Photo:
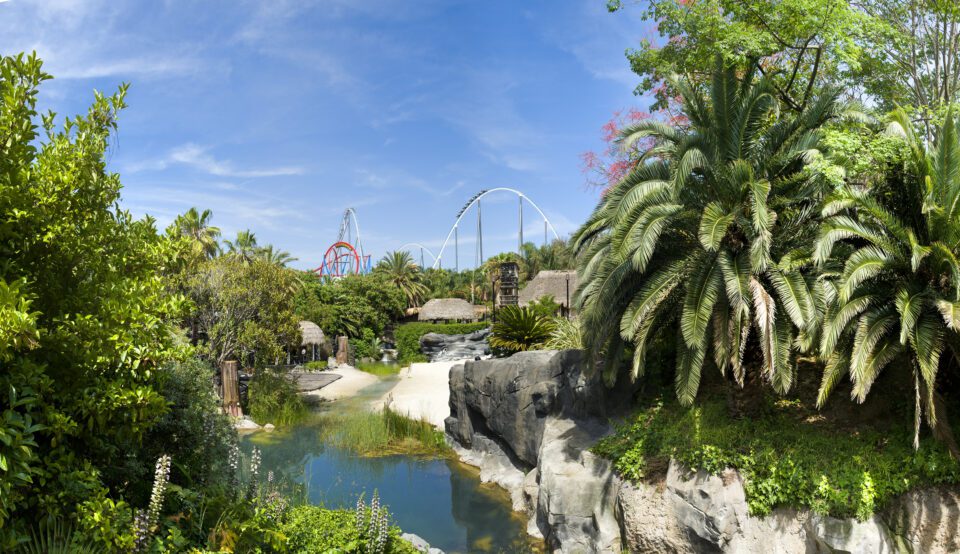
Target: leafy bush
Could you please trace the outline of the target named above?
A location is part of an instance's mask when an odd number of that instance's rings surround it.
[[[517,352],[540,348],[551,336],[555,328],[555,323],[551,317],[547,317],[530,308],[513,306],[506,306],[498,312],[498,321],[493,325],[489,341],[491,347],[500,353],[511,354]]]
[[[350,553],[373,552],[363,533],[357,529],[357,522],[356,512],[349,510],[331,510],[316,506],[301,506],[292,509],[287,520],[281,528],[281,532],[288,538],[287,548],[292,552],[337,552]],[[401,530],[391,525],[384,553],[396,554],[410,554],[418,552],[412,545],[400,539]]]
[[[302,420],[307,415],[308,410],[302,399],[296,386],[285,370],[266,368],[257,372],[250,383],[248,395],[248,412],[252,419],[262,424],[269,423],[276,425],[289,425]]]
[[[125,483],[127,498],[136,505],[144,505],[150,494],[151,477],[156,460],[166,453],[174,460],[171,481],[185,485],[210,487],[224,484],[223,479],[225,465],[230,449],[237,443],[237,435],[228,417],[222,413],[220,400],[213,387],[214,370],[207,362],[195,359],[168,363],[154,375],[158,389],[168,404],[168,410],[155,426],[146,433],[141,447],[113,475],[118,487]]]
[[[395,329],[394,334],[399,362],[404,365],[415,362],[427,361],[426,357],[421,353],[419,341],[422,336],[428,333],[436,333],[452,335],[471,333],[486,328],[490,325],[482,322],[472,323],[448,323],[442,324],[423,322],[401,324]]]
[[[612,435],[600,441],[592,450],[612,460],[618,473],[634,481],[648,477],[648,473],[672,458],[691,468],[718,474],[728,467],[737,468],[743,477],[748,505],[752,515],[764,515],[779,506],[807,509],[841,518],[854,516],[862,520],[884,507],[887,502],[914,487],[960,483],[960,465],[951,459],[943,445],[932,440],[924,440],[916,452],[909,446],[912,429],[909,425],[899,425],[891,430],[863,428],[854,433],[847,429],[828,428],[811,418],[790,413],[790,401],[781,400],[773,414],[759,419],[734,420],[730,418],[724,400],[711,399],[694,408],[682,408],[675,400],[659,401],[641,410]]]
[[[328,362],[325,360],[319,360],[315,361],[307,362],[304,366],[305,370],[314,371],[326,370],[328,367]]]
[[[540,316],[550,318],[554,317],[559,313],[561,306],[560,304],[556,302],[553,295],[545,295],[534,301],[529,303],[527,307],[529,309]]]

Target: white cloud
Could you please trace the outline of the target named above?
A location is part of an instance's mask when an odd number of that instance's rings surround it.
[[[186,165],[207,174],[220,177],[253,178],[298,175],[303,174],[303,169],[295,166],[280,166],[268,168],[250,169],[237,169],[232,162],[227,160],[218,160],[207,152],[208,148],[191,143],[187,143],[171,150],[165,158],[159,160],[129,165],[124,169],[128,172],[133,173],[145,170],[158,171],[166,169],[173,165]]]

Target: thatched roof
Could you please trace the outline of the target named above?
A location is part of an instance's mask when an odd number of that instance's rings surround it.
[[[462,299],[448,298],[446,299],[433,299],[428,301],[420,310],[418,316],[418,320],[422,321],[445,320],[473,320],[476,318],[473,305],[467,301]]]
[[[571,304],[578,283],[576,270],[542,270],[519,293],[518,302],[520,306],[525,306],[532,302],[539,300],[542,296],[553,296],[555,302],[569,308],[567,300],[567,283],[569,278],[569,297]]]
[[[302,337],[302,345],[310,345],[314,344],[321,345],[324,343],[324,334],[318,325],[309,321],[300,321],[299,324]]]

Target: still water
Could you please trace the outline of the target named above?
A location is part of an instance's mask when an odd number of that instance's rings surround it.
[[[454,460],[440,459],[422,459],[401,455],[371,458],[358,456],[348,451],[324,444],[321,438],[322,414],[318,413],[306,422],[286,430],[248,435],[242,441],[247,453],[256,445],[262,452],[262,475],[268,470],[304,485],[310,502],[332,508],[353,508],[360,493],[365,493],[368,503],[374,490],[378,491],[382,502],[388,506],[396,524],[405,531],[420,535],[432,545],[449,553],[486,552],[534,552],[538,547],[525,533],[525,518],[511,511],[509,494],[494,485],[480,483],[477,471]],[[324,409],[363,409],[370,397],[377,397],[390,384],[389,380],[370,387],[358,398],[326,404]]]

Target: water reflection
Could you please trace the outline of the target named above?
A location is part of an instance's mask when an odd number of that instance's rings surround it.
[[[537,547],[525,534],[525,522],[510,510],[509,494],[495,486],[481,484],[475,471],[453,460],[439,459],[419,459],[399,455],[377,458],[360,458],[349,452],[323,443],[321,430],[324,420],[319,414],[307,422],[287,431],[250,435],[242,440],[247,452],[255,445],[262,449],[262,471],[272,470],[278,476],[304,484],[309,502],[335,508],[352,508],[360,492],[366,492],[368,500],[374,489],[378,490],[381,498],[389,507],[398,525],[406,531],[418,534],[433,545],[449,553],[466,552],[531,552]]]

